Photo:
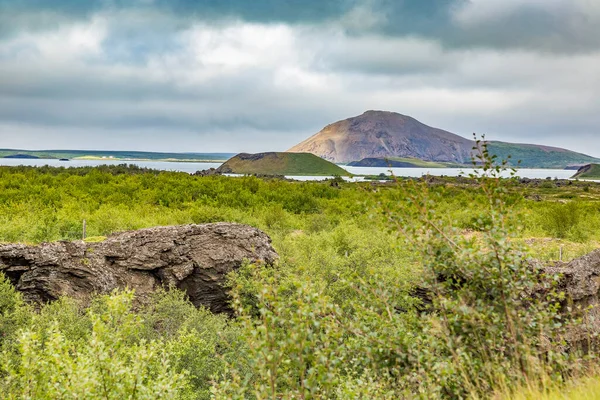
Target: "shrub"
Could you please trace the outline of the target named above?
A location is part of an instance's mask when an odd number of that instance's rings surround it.
[[[27,325],[30,321],[32,316],[30,307],[25,304],[20,293],[16,291],[14,287],[4,274],[0,273],[0,350],[11,347],[16,339],[18,330]]]
[[[541,212],[541,224],[547,233],[553,237],[560,238],[566,238],[572,230],[577,228],[582,218],[583,210],[577,201],[570,201],[563,204],[562,203],[546,204]]]
[[[88,341],[73,341],[61,329],[58,322],[53,323],[47,331],[41,331],[35,325],[19,334],[16,356],[7,351],[2,354],[3,397],[9,399],[57,399],[61,398],[114,399],[152,399],[159,398],[176,399],[187,385],[185,375],[175,372],[165,348],[158,341],[132,340],[139,325],[139,317],[131,312],[132,292],[127,292],[103,298],[106,310],[100,313],[89,310],[92,327]]]

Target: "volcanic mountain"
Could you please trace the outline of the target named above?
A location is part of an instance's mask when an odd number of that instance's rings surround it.
[[[384,158],[393,157],[410,158],[438,162],[464,164],[469,164],[475,142],[444,130],[428,126],[411,117],[397,113],[384,111],[368,111],[359,116],[336,122],[327,126],[318,133],[288,150],[288,152],[305,152],[312,153],[335,163],[346,163],[371,158]],[[538,168],[564,168],[570,165],[594,163],[600,160],[586,155],[559,148],[537,145],[490,142],[488,146],[489,152],[503,159],[511,154],[513,160],[522,160],[521,167]]]

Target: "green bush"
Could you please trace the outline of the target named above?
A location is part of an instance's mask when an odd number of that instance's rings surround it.
[[[34,324],[20,333],[14,353],[6,350],[2,355],[2,375],[3,399],[58,399],[62,398],[115,399],[134,399],[177,398],[187,385],[186,376],[171,369],[171,359],[160,342],[131,339],[140,323],[139,316],[131,312],[132,293],[128,292],[104,298],[106,310],[101,313],[90,312],[91,330],[86,341],[74,340],[61,329],[58,320],[44,330]]]
[[[16,291],[4,274],[0,273],[0,351],[9,348],[14,345],[19,329],[28,325],[31,319],[31,308],[25,304],[20,293]]]
[[[541,215],[541,222],[543,227],[550,236],[558,238],[566,238],[572,230],[577,228],[583,216],[583,211],[580,205],[576,201],[571,201],[563,204],[562,203],[546,204]]]

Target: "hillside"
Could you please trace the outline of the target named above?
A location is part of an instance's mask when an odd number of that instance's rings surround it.
[[[331,124],[313,136],[288,150],[290,152],[309,152],[336,163],[346,163],[373,158],[411,158],[434,162],[461,164],[470,164],[474,142],[456,134],[426,125],[411,117],[396,113],[384,111],[367,111],[361,115]],[[490,142],[489,151],[500,159],[506,159],[508,155],[512,155],[512,164],[516,166],[520,159],[522,168],[565,168],[570,165],[600,162],[600,159],[560,148],[530,144],[515,144],[494,141]]]
[[[0,149],[0,158],[28,158],[51,159],[106,159],[125,160],[145,160],[166,161],[221,162],[233,156],[233,153],[175,153],[153,152],[131,151],[80,150],[29,150],[7,149]]]
[[[525,168],[549,168],[564,169],[573,164],[586,164],[600,161],[599,159],[583,154],[560,148],[546,146],[526,144],[517,144],[493,141],[488,143],[488,148],[491,154],[495,155],[501,160],[506,159],[510,155],[514,165],[520,160],[520,167]]]
[[[577,172],[572,178],[587,179],[596,180],[600,180],[600,165],[598,164],[590,164],[580,168]]]
[[[286,153],[269,152],[265,153],[252,154],[242,153],[235,156],[227,161],[216,170],[222,173],[249,174],[300,176],[304,175],[327,176],[345,176],[350,174],[346,170],[330,162],[309,153]]]
[[[366,158],[361,160],[348,163],[347,166],[362,167],[377,167],[384,168],[382,167],[397,168],[455,168],[464,167],[465,165],[461,164],[426,161],[414,158],[390,157],[386,158]]]

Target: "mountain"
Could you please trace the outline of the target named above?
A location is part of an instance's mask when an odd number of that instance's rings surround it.
[[[288,150],[288,152],[309,152],[336,163],[347,163],[368,158],[388,158],[392,157],[415,158],[426,161],[461,164],[470,164],[474,142],[456,134],[426,125],[411,117],[393,112],[381,111],[367,111],[361,115],[331,124],[313,136]],[[559,148],[528,144],[514,144],[494,141],[489,143],[489,151],[503,160],[511,154],[514,166],[518,160],[522,160],[521,166],[531,168],[563,168],[573,164],[589,164],[600,160],[586,155]]]
[[[243,153],[239,154],[228,160],[216,170],[221,173],[246,174],[275,175],[298,176],[306,175],[307,176],[345,176],[350,174],[347,171],[336,165],[312,154],[308,153],[296,153],[269,152],[265,153],[251,154]]]
[[[416,158],[427,161],[434,161],[460,163],[467,163],[470,159],[471,150],[473,146],[472,141],[449,132],[427,126],[413,118],[393,112],[377,111],[368,111],[360,116],[343,120],[327,126],[317,134],[288,150],[290,152],[309,152],[336,163],[343,163],[361,160],[365,158],[399,157],[408,158]]]

